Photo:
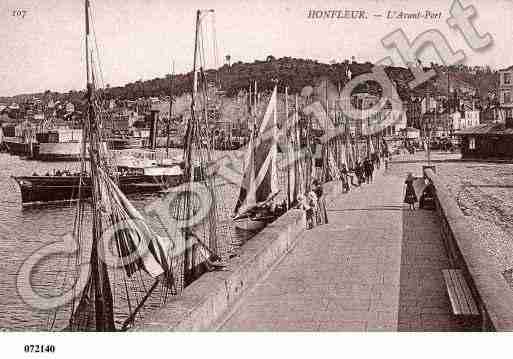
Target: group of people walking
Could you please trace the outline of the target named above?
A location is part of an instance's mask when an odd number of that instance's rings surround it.
[[[348,192],[350,189],[350,184],[357,187],[365,183],[369,184],[373,182],[374,176],[374,172],[380,168],[382,159],[383,158],[385,165],[385,169],[387,169],[389,160],[389,152],[384,151],[379,154],[375,153],[361,162],[356,162],[355,164],[354,173],[349,173],[345,165],[346,164],[342,165],[341,174],[341,179],[344,183],[344,187]]]
[[[366,184],[372,183],[375,167],[374,162],[370,160],[372,159],[367,158],[361,163],[357,162],[356,165],[355,170],[355,174],[357,178],[358,182],[358,186],[364,183],[368,183]]]
[[[356,162],[353,170],[351,173],[344,163],[339,170],[339,178],[332,178],[341,180],[345,192],[348,192],[352,186],[358,187],[364,184],[369,184],[373,182],[375,171],[379,169],[383,160],[385,172],[388,170],[390,159],[390,152],[384,151],[379,154],[375,153],[361,162]],[[306,216],[307,228],[309,229],[319,224],[328,223],[328,219],[326,205],[322,186],[318,180],[312,181],[312,187],[309,193],[305,195],[300,195],[298,199],[299,205],[298,207],[305,210]],[[410,172],[405,181],[405,193],[403,201],[408,204],[411,210],[415,210],[415,204],[419,201],[416,194],[414,186],[415,177]]]
[[[341,180],[345,192],[350,191],[351,186],[360,186],[365,183],[370,184],[373,180],[375,171],[380,168],[382,157],[385,157],[385,167],[388,163],[388,152],[384,151],[379,154],[375,153],[368,158],[361,162],[356,162],[354,171],[350,172],[344,163],[338,170],[340,172],[331,179],[336,180]],[[322,186],[319,180],[313,180],[311,191],[304,195],[300,195],[298,199],[299,207],[304,210],[306,214],[307,228],[312,228],[316,225],[321,224],[328,223],[327,211]]]

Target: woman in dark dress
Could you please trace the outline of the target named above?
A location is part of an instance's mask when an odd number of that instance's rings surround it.
[[[318,210],[317,217],[317,224],[327,224],[328,222],[327,212],[325,198],[323,195],[323,189],[318,180],[314,180],[312,183],[312,190],[315,194],[317,198],[317,206]]]
[[[414,178],[415,179],[411,173],[409,173],[405,181],[406,189],[405,197],[404,198],[404,202],[409,204],[410,205],[410,209],[414,210],[415,208],[415,203],[418,201],[413,185]]]

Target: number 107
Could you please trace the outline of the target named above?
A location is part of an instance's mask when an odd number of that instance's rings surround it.
[[[18,10],[13,10],[12,15],[12,16],[24,18],[27,12],[26,10],[16,9]]]

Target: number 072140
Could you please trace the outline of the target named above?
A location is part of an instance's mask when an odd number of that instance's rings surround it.
[[[54,353],[55,351],[55,347],[54,345],[46,344],[33,344],[29,345],[25,345],[24,348],[24,352],[29,353]]]

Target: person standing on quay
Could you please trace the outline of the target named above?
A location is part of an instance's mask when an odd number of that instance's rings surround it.
[[[354,171],[357,181],[357,185],[359,186],[363,183],[362,179],[363,175],[362,167],[360,163],[358,162],[356,162]]]
[[[413,182],[415,178],[413,177],[412,173],[409,173],[405,181],[406,189],[405,193],[404,202],[409,204],[411,210],[415,210],[415,204],[418,200],[413,186]]]
[[[366,183],[371,183],[372,181],[372,179],[374,167],[371,160],[367,158],[364,162],[364,170],[366,179]]]
[[[327,224],[328,222],[326,205],[325,198],[323,195],[323,189],[319,181],[315,180],[314,180],[312,184],[312,189],[315,194],[317,198],[317,208],[318,212],[317,219],[318,224]]]
[[[369,169],[368,162],[368,158],[364,159],[362,165],[363,169],[364,179],[365,183],[369,183],[369,174],[368,167]]]
[[[306,228],[311,230],[314,226],[314,209],[310,204],[310,198],[308,195],[304,197],[301,193],[298,197],[298,208],[303,210],[305,211],[306,223]]]
[[[349,192],[350,188],[349,184],[348,173],[347,168],[345,164],[342,164],[341,175],[342,180],[343,184],[344,191]]]
[[[373,174],[375,169],[375,165],[374,165],[373,161],[369,161],[369,165],[370,181],[372,184],[373,180]]]
[[[372,156],[372,160],[373,166],[377,169],[381,168],[380,167],[380,155],[377,153],[373,153]]]

